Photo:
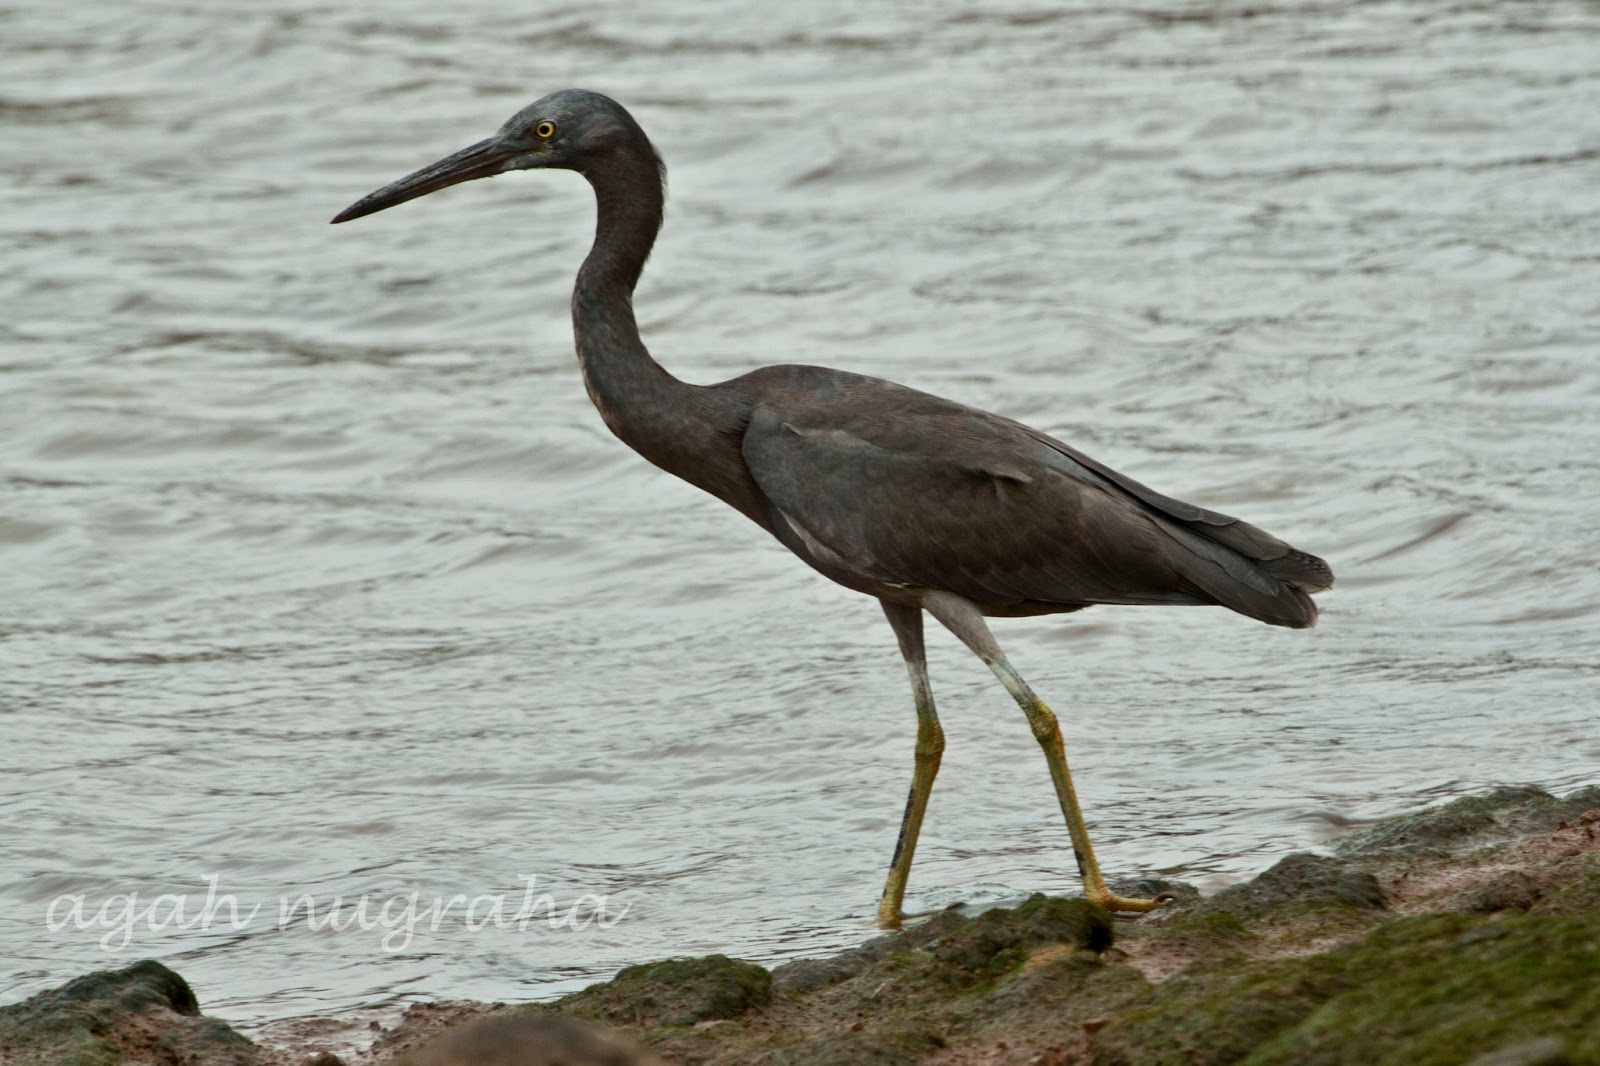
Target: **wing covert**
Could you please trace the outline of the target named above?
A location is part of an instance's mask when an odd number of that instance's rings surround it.
[[[1159,603],[1197,602],[1175,585],[1162,557],[1165,535],[1139,504],[1089,472],[1089,479],[1075,479],[1028,455],[1031,438],[1016,439],[991,417],[951,405],[942,410],[908,410],[887,418],[853,417],[836,409],[826,417],[765,407],[755,411],[742,443],[746,466],[790,533],[819,562],[876,583],[945,589],[987,605],[1012,605],[1028,601],[1065,604],[1098,602]]]

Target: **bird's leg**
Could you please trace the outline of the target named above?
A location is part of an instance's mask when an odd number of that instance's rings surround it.
[[[978,609],[967,600],[945,593],[930,593],[923,606],[986,663],[1006,687],[1026,715],[1034,736],[1043,750],[1074,850],[1086,898],[1112,911],[1148,912],[1162,905],[1160,901],[1118,897],[1109,890],[1097,864],[1066,761],[1061,730],[1055,714],[1042,702],[1007,660]]]
[[[913,856],[932,785],[938,770],[944,748],[944,737],[935,709],[927,672],[923,638],[921,608],[880,601],[897,638],[907,666],[914,695],[918,726],[913,779],[889,872],[877,915],[878,924],[885,928],[898,928],[901,923],[901,909]]]

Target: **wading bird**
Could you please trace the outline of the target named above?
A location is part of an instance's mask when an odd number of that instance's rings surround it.
[[[1046,759],[1088,898],[1114,911],[1148,911],[1159,902],[1114,896],[1097,866],[1066,762],[1058,720],[1007,660],[984,618],[1072,612],[1097,604],[1220,605],[1269,624],[1298,628],[1314,626],[1318,612],[1309,595],[1333,584],[1328,564],[1240,520],[1165,496],[1024,424],[880,379],[816,366],[773,365],[706,387],[679,381],[650,356],[637,329],[631,298],[664,216],[664,166],[635,118],[615,101],[591,91],[567,90],[550,94],[517,113],[494,135],[376,191],[334,217],[335,224],[364,216],[459,183],[518,170],[575,170],[590,182],[598,204],[595,240],[577,275],[572,304],[577,356],[589,395],[609,429],[645,459],[730,504],[828,579],[879,599],[908,666],[918,723],[912,785],[878,913],[880,924],[897,926],[913,854],[944,744],[926,671],[921,612],[930,613],[988,665],[1022,709]]]

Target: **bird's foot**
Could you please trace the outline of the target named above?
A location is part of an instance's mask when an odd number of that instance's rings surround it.
[[[1176,897],[1170,893],[1161,893],[1153,899],[1142,899],[1116,896],[1107,889],[1102,888],[1099,892],[1085,891],[1085,898],[1114,913],[1123,912],[1144,913],[1159,909],[1172,903]]]

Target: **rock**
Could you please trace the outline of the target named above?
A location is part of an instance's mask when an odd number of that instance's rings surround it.
[[[889,954],[914,949],[926,949],[952,933],[964,927],[973,920],[973,916],[967,913],[964,905],[956,904],[923,920],[910,925],[898,932],[869,941],[864,947],[877,951],[875,959],[885,957]]]
[[[771,972],[775,990],[791,994],[800,994],[831,986],[856,976],[886,956],[909,945],[925,944],[940,937],[968,921],[953,908],[916,922],[905,930],[874,938],[856,948],[848,949],[828,958],[794,960],[777,967]]]
[[[1161,878],[1147,878],[1121,878],[1108,884],[1108,888],[1116,895],[1142,899],[1156,899],[1162,897],[1170,897],[1174,903],[1181,904],[1198,900],[1201,894],[1197,888],[1189,883]]]
[[[1527,813],[1529,809],[1555,806],[1556,799],[1543,789],[1530,786],[1501,787],[1485,796],[1469,796],[1413,814],[1388,819],[1339,841],[1340,854],[1369,854],[1400,850],[1442,849],[1489,836],[1501,820],[1517,812]]]
[[[1468,1066],[1564,1066],[1570,1061],[1562,1041],[1548,1037],[1516,1043],[1472,1059]]]
[[[1537,913],[1556,915],[1575,915],[1587,913],[1600,913],[1600,853],[1593,853],[1586,857],[1569,860],[1581,870],[1567,884],[1539,900],[1532,908]]]
[[[1466,910],[1475,913],[1491,913],[1507,910],[1527,911],[1537,902],[1541,894],[1538,884],[1526,873],[1520,870],[1513,870],[1499,876],[1465,894],[1460,905]]]
[[[754,1060],[760,1066],[915,1066],[940,1046],[925,1035],[886,1034],[873,1032],[844,1032],[807,1041],[796,1046],[771,1051]]]
[[[629,1041],[573,1019],[547,1013],[521,1013],[479,1019],[448,1029],[418,1049],[392,1061],[394,1066],[662,1066],[662,1061]]]
[[[1246,922],[1257,921],[1274,914],[1294,913],[1319,908],[1348,908],[1360,911],[1382,911],[1387,909],[1387,901],[1375,877],[1370,873],[1352,868],[1337,860],[1306,853],[1296,853],[1285,858],[1250,882],[1232,886],[1201,902],[1195,909],[1196,914],[1227,912]]]
[[[616,1024],[647,1026],[690,1026],[705,1020],[734,1018],[749,1010],[766,1006],[772,999],[772,975],[759,965],[718,955],[701,958],[677,959],[626,968],[611,982],[593,986],[558,1001],[561,1009]]]
[[[1346,857],[1447,851],[1527,833],[1552,830],[1562,823],[1600,805],[1600,786],[1589,786],[1559,800],[1544,790],[1533,786],[1501,787],[1484,796],[1469,796],[1412,814],[1388,819],[1344,838],[1335,846],[1339,854]]]
[[[1246,951],[1260,938],[1245,927],[1234,914],[1227,910],[1212,910],[1195,914],[1181,914],[1174,920],[1144,931],[1143,941],[1190,956]]]
[[[840,983],[861,974],[879,955],[865,951],[864,947],[844,951],[834,956],[821,959],[798,959],[777,967],[771,972],[774,990],[790,994],[805,994]]]
[[[990,909],[944,936],[933,946],[932,954],[941,961],[979,975],[1000,975],[1020,966],[1035,947],[1057,944],[1083,948],[1099,954],[1111,946],[1115,936],[1111,916],[1102,908],[1083,899],[1052,898],[1036,894],[1015,909]]]
[[[1150,998],[1153,988],[1134,968],[1106,962],[1105,958],[1081,951],[1051,956],[1044,954],[1026,964],[1022,970],[995,984],[990,994],[977,1001],[962,1005],[962,1024],[993,1038],[1021,1045],[1047,1046],[1074,1029],[1090,1037],[1108,1024],[1109,1016]]]
[[[1161,984],[1150,1002],[1116,1016],[1095,1039],[1093,1061],[1101,1065],[1182,1061],[1200,1066],[1248,1061],[1259,1066],[1329,1066],[1373,1062],[1466,1062],[1485,1047],[1522,1043],[1530,1032],[1573,1041],[1572,1059],[1586,1063],[1600,1058],[1600,981],[1600,914],[1557,919],[1534,915],[1431,915],[1388,919],[1360,941],[1317,955],[1262,961],[1227,961],[1191,968]]]
[[[0,1011],[0,1061],[26,1063],[30,1066],[116,1066],[124,1062],[203,1063],[207,1066],[260,1066],[265,1060],[257,1046],[221,1021],[201,1016],[195,995],[181,976],[158,962],[146,960],[117,971],[96,971]]]

